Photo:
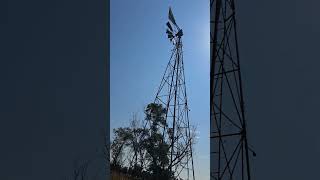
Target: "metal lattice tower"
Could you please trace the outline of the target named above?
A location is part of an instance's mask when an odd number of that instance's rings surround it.
[[[237,38],[235,11],[235,5],[234,0],[210,0],[210,59],[210,134],[210,179],[215,180],[251,180],[249,161],[249,151],[252,151],[255,157],[255,153],[248,147],[247,137],[246,120],[245,116],[241,77],[238,45]]]
[[[190,179],[195,180],[192,152],[192,146],[193,142],[192,133],[190,129],[188,111],[189,111],[188,107],[184,68],[183,59],[182,42],[181,37],[183,36],[183,32],[176,23],[170,7],[169,12],[169,20],[167,23],[167,33],[169,40],[173,43],[172,53],[163,76],[155,99],[155,103],[164,105],[162,106],[166,108],[166,115],[165,117],[168,127],[164,127],[163,132],[168,132],[163,134],[164,138],[170,145],[169,157],[170,157],[169,169],[174,173],[176,178]]]

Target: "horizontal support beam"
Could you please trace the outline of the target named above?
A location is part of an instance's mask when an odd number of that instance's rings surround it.
[[[244,133],[240,132],[238,133],[225,134],[223,135],[212,136],[209,138],[218,138],[221,137],[219,138],[226,137],[239,135],[242,135]]]

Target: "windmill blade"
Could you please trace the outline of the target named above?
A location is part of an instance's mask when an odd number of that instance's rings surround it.
[[[172,40],[170,39],[174,38],[174,36],[172,32],[167,29],[166,33],[167,33],[169,39]]]
[[[177,32],[176,36],[181,37],[183,36],[183,32],[181,28],[178,33]]]
[[[174,35],[170,33],[169,35],[168,33],[168,38],[174,38]]]
[[[173,37],[173,32],[172,32],[167,29],[166,33],[169,35],[172,35]]]
[[[168,21],[167,24],[166,24],[169,29],[173,32],[173,29],[170,23]]]

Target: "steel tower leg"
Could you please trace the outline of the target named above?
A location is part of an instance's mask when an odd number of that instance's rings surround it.
[[[244,105],[240,67],[238,43],[237,38],[235,11],[235,7],[234,0],[211,0],[210,3],[210,179],[215,180],[251,180],[247,136],[246,121],[244,109]]]

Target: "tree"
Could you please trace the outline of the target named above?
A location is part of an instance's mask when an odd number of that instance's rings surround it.
[[[134,115],[129,127],[121,127],[113,130],[114,134],[114,138],[111,145],[111,167],[120,170],[126,169],[131,175],[139,177],[143,176],[148,179],[159,180],[174,179],[174,172],[170,171],[169,167],[171,165],[169,159],[171,138],[169,129],[166,120],[166,109],[161,104],[149,103],[144,111],[145,115],[145,119],[148,126],[142,126]],[[180,159],[176,159],[174,163],[178,163],[188,152],[182,151]],[[193,142],[190,137],[190,144],[182,145],[181,149],[186,150],[189,145]]]
[[[112,143],[111,146],[111,156],[112,154],[111,161],[111,166],[114,168],[121,168],[123,165],[123,150],[130,136],[129,128],[117,128],[119,129],[114,129],[115,138]]]
[[[167,124],[165,120],[166,109],[160,104],[152,103],[147,106],[145,112],[146,116],[146,120],[150,123],[150,131],[151,131],[150,135],[147,139],[145,146],[148,156],[147,156],[150,161],[150,165],[149,165],[148,169],[151,173],[155,179],[168,179],[173,175],[170,175],[168,168],[169,163],[169,159],[168,155],[170,146],[166,142],[164,138],[162,129],[166,128]]]
[[[131,173],[136,174],[137,172],[141,173],[143,171],[145,163],[144,158],[145,160],[144,143],[144,137],[146,137],[147,131],[140,127],[138,120],[134,117],[130,123],[130,127],[123,128],[121,127],[113,130],[114,132],[114,139],[111,145],[111,164],[112,168],[117,169],[122,169],[127,168]]]

